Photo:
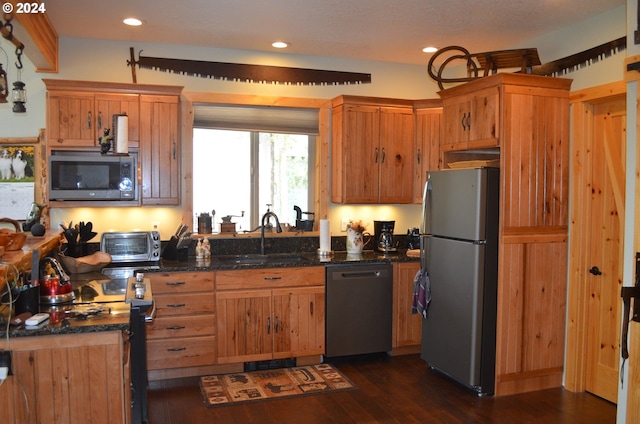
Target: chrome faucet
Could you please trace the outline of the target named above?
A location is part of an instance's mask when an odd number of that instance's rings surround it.
[[[276,226],[276,232],[281,234],[282,230],[277,215],[269,209],[272,204],[267,204],[267,212],[262,216],[261,225],[261,254],[264,255],[265,253],[265,223],[268,222],[271,217],[275,218]]]

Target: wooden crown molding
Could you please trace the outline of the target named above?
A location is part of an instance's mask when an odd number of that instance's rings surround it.
[[[9,15],[4,15],[5,21],[9,20],[13,23],[14,27],[13,35],[21,41],[24,46],[24,53],[34,65],[37,72],[58,73],[58,67],[59,45],[57,33],[46,13],[25,13],[15,14],[16,0],[9,0],[14,6],[14,11]]]

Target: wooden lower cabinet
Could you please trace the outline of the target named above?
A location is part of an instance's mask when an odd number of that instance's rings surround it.
[[[150,380],[183,375],[198,374],[196,367],[210,366],[216,364],[215,345],[215,315],[214,276],[213,271],[201,271],[197,272],[149,273],[156,309],[156,318],[147,327],[147,365]],[[177,373],[172,376],[172,371]]]
[[[393,264],[393,276],[394,280],[393,287],[393,346],[393,355],[415,353],[420,352],[421,346],[421,336],[422,320],[421,315],[411,313],[413,301],[413,284],[414,278],[420,267],[420,262],[397,262]]]
[[[128,346],[121,331],[26,337],[11,339],[8,349],[12,350],[13,372],[0,387],[0,414],[3,423],[23,424],[40,423],[58,424],[77,423],[109,424],[130,422],[130,383],[128,371]]]
[[[325,340],[325,272],[324,267],[288,268],[222,271],[216,271],[217,352],[217,359],[219,364],[266,360],[319,355],[324,354]]]

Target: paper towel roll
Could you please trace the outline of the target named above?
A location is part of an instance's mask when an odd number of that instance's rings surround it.
[[[129,133],[128,122],[128,115],[113,115],[114,137],[114,152],[121,154],[128,154],[128,137]]]
[[[329,220],[321,219],[320,222],[320,246],[319,251],[324,253],[325,252],[330,252],[331,250],[330,224]]]

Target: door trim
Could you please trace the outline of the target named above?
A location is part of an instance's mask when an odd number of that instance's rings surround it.
[[[571,224],[583,218],[588,212],[583,206],[588,200],[586,190],[582,190],[589,176],[588,170],[584,168],[587,150],[593,139],[592,131],[594,120],[593,108],[596,104],[610,101],[618,97],[626,97],[626,84],[622,81],[573,92],[570,96],[571,114],[570,169],[570,210],[568,283],[567,298],[567,329],[565,353],[565,389],[576,392],[583,392],[586,388],[587,328],[587,319],[589,296],[588,286],[583,284],[588,268],[586,250],[582,248],[588,235],[586,231]]]

